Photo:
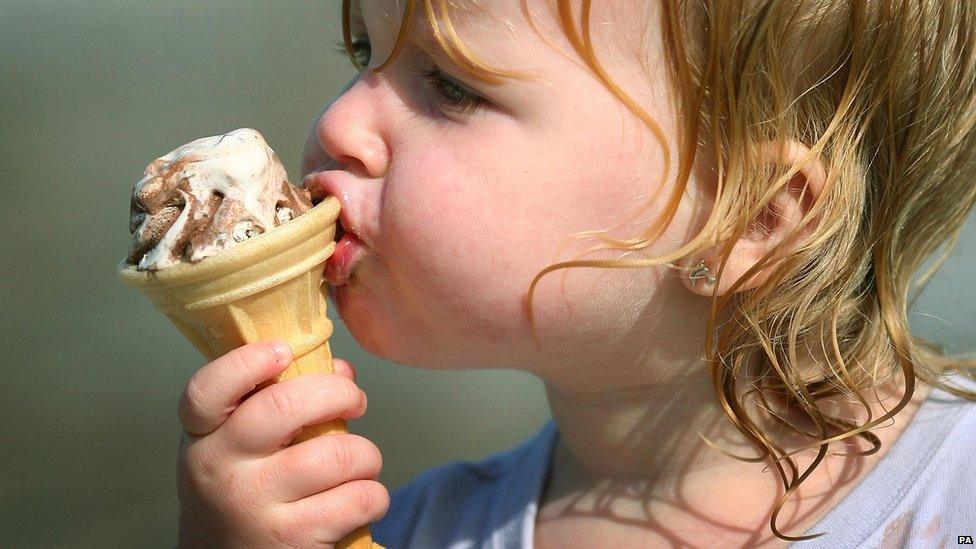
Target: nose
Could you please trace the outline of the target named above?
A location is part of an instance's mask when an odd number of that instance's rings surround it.
[[[319,150],[313,155],[319,161],[315,166],[307,167],[308,171],[324,164],[331,164],[330,169],[344,169],[364,178],[381,178],[389,170],[390,152],[380,128],[380,104],[373,91],[379,88],[372,81],[376,77],[365,72],[345,90],[320,116],[314,127]]]

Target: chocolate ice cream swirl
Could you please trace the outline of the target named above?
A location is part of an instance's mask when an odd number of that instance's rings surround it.
[[[196,262],[269,230],[305,212],[312,207],[309,191],[288,182],[286,171],[275,153],[257,130],[242,128],[223,135],[197,139],[174,150],[152,162],[134,187],[131,200],[130,232],[132,240],[127,260],[139,270],[155,271],[183,262]]]

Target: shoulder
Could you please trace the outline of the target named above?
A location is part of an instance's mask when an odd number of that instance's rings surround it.
[[[806,542],[799,547],[903,547],[909,549],[920,549],[948,544],[971,530],[976,521],[976,506],[973,499],[972,482],[972,456],[976,454],[976,403],[939,389],[933,389],[907,427],[888,452],[861,483],[823,519],[810,529],[810,533],[824,533],[823,537]],[[963,380],[951,384],[972,391],[976,386]]]
[[[493,519],[499,512],[519,500],[515,486],[524,490],[524,483],[518,477],[540,474],[532,470],[530,456],[544,449],[541,445],[545,443],[542,431],[514,448],[492,454],[480,461],[457,461],[426,470],[404,485],[390,491],[391,503],[387,514],[380,520],[370,525],[374,540],[388,548],[465,546],[463,540],[477,540],[492,535]]]
[[[903,538],[905,548],[931,547],[941,543],[954,544],[958,535],[972,534],[972,529],[976,522],[976,501],[972,487],[973,457],[976,453],[976,403],[941,391],[934,391],[928,402],[930,413],[921,419],[918,427],[938,434],[926,443],[910,446],[911,452],[903,452],[900,466],[906,470],[921,469],[914,483],[902,494],[891,493],[889,497],[902,499],[896,510],[892,513],[875,534],[878,540]],[[959,383],[964,389],[973,390],[970,386]]]
[[[468,461],[459,461],[431,468],[418,475],[407,483],[391,491],[391,504],[389,512],[381,521],[397,527],[418,524],[428,517],[439,517],[443,519],[450,515],[469,513],[475,508],[482,506],[512,465],[511,452],[504,456],[499,455],[478,462]]]
[[[926,481],[919,486],[919,498],[934,500],[947,508],[959,505],[964,502],[974,503],[972,487],[973,457],[976,453],[976,402],[967,401],[955,396],[943,399],[947,411],[954,407],[958,407],[958,413],[941,417],[948,423],[947,429],[923,475]],[[964,504],[965,517],[970,525],[976,524],[976,507]]]

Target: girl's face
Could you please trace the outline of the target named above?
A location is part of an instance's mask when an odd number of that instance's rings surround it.
[[[520,0],[480,0],[452,10],[453,27],[475,56],[492,66],[532,74],[535,81],[505,79],[503,84],[484,84],[464,73],[435,47],[419,1],[410,35],[418,42],[407,44],[394,63],[378,74],[373,70],[389,57],[402,16],[402,1],[362,0],[353,4],[352,34],[368,66],[317,119],[306,143],[302,169],[313,195],[335,194],[343,206],[347,229],[355,232],[370,250],[356,265],[349,283],[330,292],[349,331],[367,351],[395,362],[428,368],[497,368],[538,369],[555,362],[563,367],[611,358],[638,341],[653,339],[639,324],[658,314],[663,286],[675,283],[659,269],[571,268],[546,275],[537,285],[533,305],[542,352],[535,352],[523,302],[534,276],[549,264],[567,260],[598,242],[572,239],[574,233],[613,227],[657,189],[664,171],[664,152],[650,131],[595,78],[569,44],[547,2],[528,2],[538,35],[522,12]],[[659,122],[672,148],[669,187],[678,163],[655,14],[599,1],[591,20],[595,52],[611,78]],[[634,237],[653,220],[665,198],[663,193],[651,211],[612,236]],[[581,259],[619,259],[623,252],[589,253]],[[669,231],[686,226],[689,213],[683,206]],[[668,249],[686,235],[683,230],[660,240]]]

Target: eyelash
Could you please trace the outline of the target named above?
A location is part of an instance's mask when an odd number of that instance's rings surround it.
[[[470,91],[445,75],[442,71],[436,68],[416,71],[413,73],[425,80],[429,87],[435,91],[436,99],[428,96],[428,100],[443,108],[463,114],[470,114],[489,103],[487,100]],[[352,42],[353,53],[351,54],[347,51],[344,41],[338,39],[335,43],[338,52],[349,57],[354,66],[359,70],[363,70],[368,63],[369,59],[361,60],[358,56],[369,49],[369,44],[364,38],[355,38]]]

